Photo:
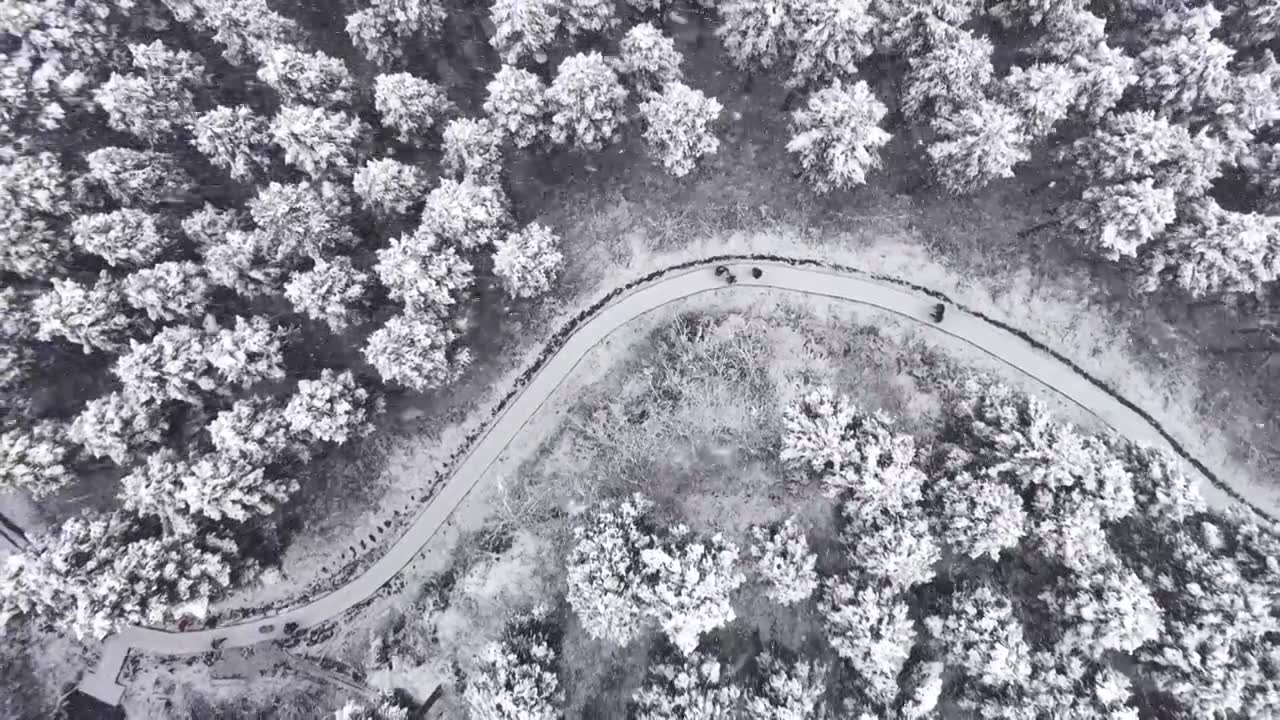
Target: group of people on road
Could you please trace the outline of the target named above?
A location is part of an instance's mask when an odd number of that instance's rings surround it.
[[[718,265],[715,269],[715,275],[724,279],[727,284],[731,285],[737,283],[737,276],[725,265]],[[934,322],[942,322],[946,309],[944,303],[936,303],[931,310],[930,315]],[[754,279],[760,279],[764,272],[758,267],[751,268],[751,274]]]

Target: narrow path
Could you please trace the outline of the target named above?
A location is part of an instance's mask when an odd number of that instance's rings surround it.
[[[920,322],[963,341],[1036,380],[1096,416],[1121,435],[1138,442],[1172,448],[1207,478],[1206,492],[1216,487],[1224,496],[1249,504],[1180,446],[1148,414],[1022,332],[949,301],[944,295],[891,278],[879,278],[851,269],[832,269],[814,261],[771,257],[726,256],[661,270],[612,293],[553,338],[553,351],[531,374],[526,385],[509,395],[504,406],[407,531],[379,559],[349,583],[307,603],[268,617],[207,630],[183,632],[132,626],[106,639],[98,666],[80,682],[80,690],[110,704],[118,704],[125,689],[116,680],[131,648],[159,654],[189,654],[209,651],[216,639],[227,649],[283,638],[285,623],[295,623],[300,630],[312,627],[371,597],[413,559],[423,545],[427,543],[525,425],[591,349],[625,324],[664,305],[703,293],[757,287],[797,292],[874,306]],[[731,287],[713,273],[716,264],[727,264],[739,281]],[[947,306],[945,319],[938,324],[929,317],[939,301]],[[764,270],[761,279],[751,278],[752,266]],[[1264,518],[1272,519],[1265,511],[1249,505]]]

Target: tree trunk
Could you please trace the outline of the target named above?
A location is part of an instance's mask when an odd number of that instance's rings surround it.
[[[1024,239],[1041,230],[1061,224],[1062,219],[1053,219],[1048,221],[1042,222],[1025,229],[1018,231],[1017,236],[1020,239]]]

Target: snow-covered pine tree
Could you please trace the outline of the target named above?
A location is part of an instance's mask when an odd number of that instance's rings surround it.
[[[308,438],[315,442],[330,442],[340,445],[368,434],[374,430],[373,418],[385,408],[383,399],[362,386],[349,370],[338,373],[326,367],[318,378],[300,380],[297,389],[285,408],[285,416],[295,437]]]
[[[624,106],[627,94],[614,70],[602,55],[596,52],[576,54],[565,59],[558,68],[547,94],[551,115],[550,139],[555,143],[589,151],[599,151],[613,140],[624,119]]]
[[[505,291],[513,298],[531,298],[539,296],[549,291],[563,264],[563,257],[559,250],[560,238],[549,228],[538,223],[532,223],[517,231],[509,233],[506,238],[495,242],[493,257],[493,268]]]
[[[720,142],[711,129],[719,117],[723,109],[719,102],[680,82],[670,82],[663,87],[661,93],[651,94],[640,106],[640,112],[645,124],[644,137],[650,155],[662,163],[668,173],[676,177],[682,177],[693,171],[699,159],[717,152]]]
[[[892,137],[879,126],[887,111],[865,82],[859,81],[846,86],[838,82],[811,93],[805,107],[792,112],[791,137],[787,144],[787,151],[797,154],[806,179],[820,192],[851,188],[866,182],[867,173],[881,167],[880,150]]]

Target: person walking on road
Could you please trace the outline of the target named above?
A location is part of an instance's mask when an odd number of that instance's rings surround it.
[[[932,319],[936,322],[942,322],[945,312],[945,305],[941,303],[935,304],[931,313]]]

